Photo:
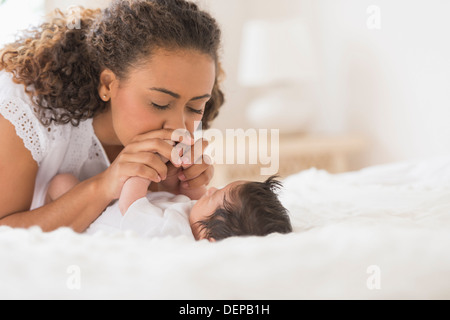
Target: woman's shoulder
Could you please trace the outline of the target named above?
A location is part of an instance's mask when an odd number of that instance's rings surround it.
[[[14,82],[13,78],[13,74],[5,70],[1,70],[0,73],[0,99],[3,99],[11,96],[24,99],[24,98],[28,97],[26,93],[25,92],[25,86],[21,84]]]
[[[46,126],[40,121],[36,112],[37,107],[33,105],[31,98],[25,93],[25,87],[21,84],[14,83],[12,74],[2,70],[0,73],[0,114],[14,126],[17,135],[22,139],[25,146],[31,153],[35,161],[39,164],[47,153],[57,132],[55,126]]]

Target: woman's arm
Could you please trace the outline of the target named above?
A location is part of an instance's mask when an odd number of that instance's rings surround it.
[[[16,134],[15,127],[7,120],[0,115],[0,146],[1,150],[0,155],[0,219],[7,215],[16,212],[29,210],[32,203],[35,181],[38,169],[38,165],[34,160],[29,150],[25,148],[23,141]]]
[[[33,226],[39,226],[45,231],[51,231],[63,226],[71,227],[78,232],[84,231],[101,213],[111,200],[104,196],[99,190],[101,175],[97,176],[81,183],[72,190],[55,201],[40,208],[30,211],[38,167],[31,154],[25,147],[22,140],[17,136],[13,125],[0,115],[0,145],[2,149],[0,153],[0,225],[27,228]]]
[[[33,226],[40,226],[44,232],[52,231],[60,227],[69,227],[78,232],[83,232],[101,213],[108,205],[111,201],[105,199],[99,191],[99,180],[97,176],[87,180],[83,181],[74,188],[56,200],[46,205],[31,211],[24,211],[11,214],[0,219],[0,225],[7,225],[13,227],[27,228]]]

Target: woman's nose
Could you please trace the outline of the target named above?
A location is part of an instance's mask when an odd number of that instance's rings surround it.
[[[181,114],[177,113],[178,114],[171,114],[165,122],[164,128],[168,129],[177,130],[177,129],[186,130],[186,126],[184,116],[184,115],[182,112]]]

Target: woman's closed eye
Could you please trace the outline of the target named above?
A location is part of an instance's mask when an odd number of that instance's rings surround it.
[[[201,109],[197,109],[190,107],[188,107],[188,110],[194,113],[201,115],[204,113],[204,109],[203,108]]]
[[[170,105],[159,105],[155,103],[152,102],[151,105],[157,109],[160,110],[164,110],[168,109]]]
[[[158,110],[166,110],[170,108],[170,104],[165,105],[161,105],[153,102],[149,103],[155,108]],[[204,108],[198,109],[197,109],[193,107],[189,107],[188,105],[187,110],[196,114],[203,115],[204,111]]]

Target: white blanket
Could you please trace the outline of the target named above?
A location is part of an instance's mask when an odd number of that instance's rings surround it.
[[[290,212],[295,232],[288,235],[272,235],[262,238],[233,238],[215,243],[190,241],[185,238],[146,239],[129,232],[115,235],[98,234],[94,236],[77,234],[65,228],[49,233],[42,233],[38,227],[27,230],[0,227],[0,299],[18,298],[59,299],[333,299],[450,299],[450,157],[415,163],[404,163],[373,167],[357,172],[335,175],[312,169],[286,178],[280,198]]]

